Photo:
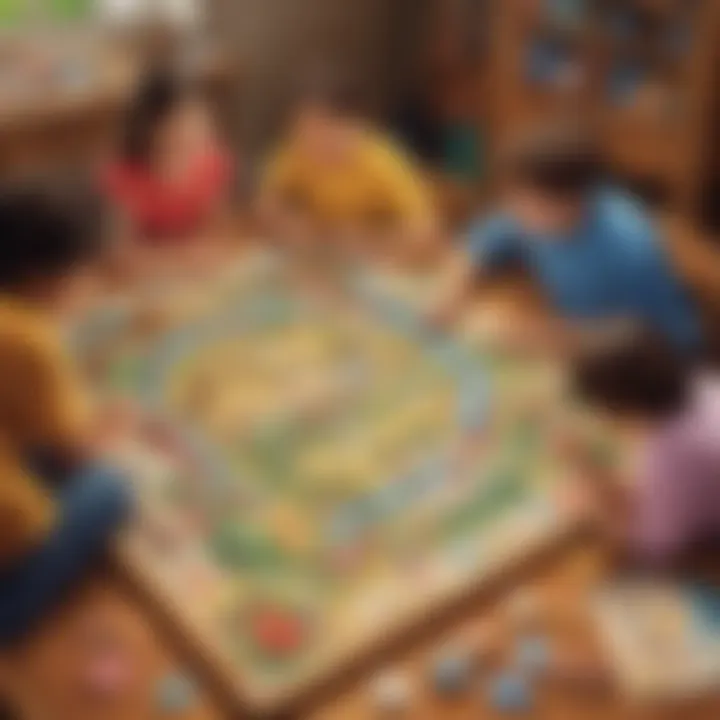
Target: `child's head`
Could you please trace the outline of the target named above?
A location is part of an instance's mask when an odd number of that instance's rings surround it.
[[[669,343],[649,331],[628,329],[613,339],[586,350],[576,362],[573,372],[573,381],[575,392],[588,403],[600,410],[635,421],[656,422],[670,418],[682,411],[687,402],[690,391],[690,371],[687,361],[678,354]]]
[[[54,310],[63,310],[86,294],[95,276],[95,263],[101,259],[104,243],[100,206],[96,199],[84,193],[62,192],[37,185],[9,188],[0,192],[0,292],[21,297],[34,304],[40,304]]]
[[[295,138],[300,144],[303,150],[321,164],[331,164],[342,162],[355,147],[363,115],[355,88],[348,80],[324,73],[314,75],[305,82],[298,95],[294,116],[295,124]]]
[[[186,159],[204,151],[212,142],[213,134],[212,123],[202,95],[195,86],[174,73],[167,71],[156,71],[149,74],[143,79],[129,108],[126,120],[123,148],[124,158],[130,162],[172,172],[173,167],[183,168]]]
[[[598,151],[591,136],[578,127],[560,123],[536,128],[516,140],[506,151],[503,164],[506,183],[505,198],[509,211],[526,232],[534,236],[558,237],[566,234],[580,221],[587,196],[602,180],[602,165]]]

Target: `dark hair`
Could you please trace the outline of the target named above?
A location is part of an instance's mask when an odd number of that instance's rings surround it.
[[[685,406],[690,389],[690,371],[688,362],[663,339],[652,332],[638,329],[599,346],[585,351],[576,362],[573,371],[573,384],[575,392],[582,398],[589,402],[613,411],[658,419],[675,414]]]
[[[122,142],[122,155],[128,161],[144,164],[150,159],[154,135],[160,124],[165,121],[184,100],[195,93],[195,88],[181,76],[167,69],[156,69],[147,74],[141,81],[127,111]]]
[[[61,190],[35,183],[0,190],[0,287],[11,288],[29,280],[56,277],[67,273],[80,263],[93,260],[102,252],[104,237],[101,205],[97,196],[84,189]]]
[[[511,183],[519,184],[562,199],[581,196],[598,184],[603,179],[604,169],[599,150],[592,134],[577,124],[565,122],[556,122],[536,127],[516,138],[506,150],[504,160],[504,169]]]
[[[296,96],[296,105],[314,105],[325,109],[338,116],[351,118],[364,115],[366,110],[360,98],[361,94],[357,84],[352,78],[325,68],[314,70],[306,74],[299,86]]]

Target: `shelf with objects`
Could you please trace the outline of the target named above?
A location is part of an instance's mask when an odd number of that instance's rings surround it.
[[[496,131],[501,134],[535,122],[543,117],[570,111],[596,124],[613,171],[639,188],[653,188],[655,197],[671,209],[692,218],[697,213],[705,175],[704,156],[710,138],[717,85],[715,81],[715,49],[720,33],[720,4],[711,0],[516,0],[499,6],[501,39],[494,62],[498,95]]]

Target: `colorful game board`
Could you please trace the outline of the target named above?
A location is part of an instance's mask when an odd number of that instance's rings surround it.
[[[556,538],[563,531],[547,489],[559,470],[542,439],[559,407],[554,369],[495,358],[454,339],[429,330],[379,278],[360,272],[328,284],[308,281],[271,256],[258,256],[230,269],[212,285],[119,302],[100,310],[81,327],[76,343],[88,372],[101,389],[139,401],[146,419],[139,437],[129,440],[118,457],[131,469],[141,498],[142,516],[127,540],[126,554],[183,629],[189,632],[239,698],[257,707],[275,707],[343,669],[344,665],[464,594]]]

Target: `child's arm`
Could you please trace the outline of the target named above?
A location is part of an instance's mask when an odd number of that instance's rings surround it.
[[[575,434],[567,432],[557,448],[571,475],[560,487],[559,501],[562,511],[573,519],[591,527],[600,537],[606,549],[617,564],[626,565],[630,556],[633,515],[633,500],[629,484],[614,470],[598,459],[597,453],[592,450],[586,440],[579,440]]]
[[[39,452],[52,459],[54,465],[69,469],[101,456],[129,423],[130,411],[117,406],[101,408],[89,395],[78,370],[52,337],[47,337],[40,333],[23,333],[9,350],[14,357],[11,361],[22,365],[23,387],[32,388],[32,392],[26,396],[19,396],[13,400],[11,410],[30,452]]]
[[[661,450],[648,459],[640,477],[625,479],[615,470],[600,461],[586,444],[580,451],[576,450],[564,453],[574,474],[568,505],[569,512],[580,519],[591,522],[620,563],[650,567],[664,564],[674,559],[686,539],[688,527],[684,517],[683,472],[682,463],[676,454]]]
[[[456,318],[475,285],[491,275],[494,270],[510,263],[519,255],[511,220],[503,216],[498,215],[475,225],[470,231],[461,248],[454,252],[446,269],[438,299],[431,311],[431,318],[440,323],[452,322]]]
[[[460,251],[452,254],[443,272],[438,298],[430,309],[430,319],[434,324],[445,325],[450,323],[459,316],[471,293],[475,272],[474,266],[466,252]]]

